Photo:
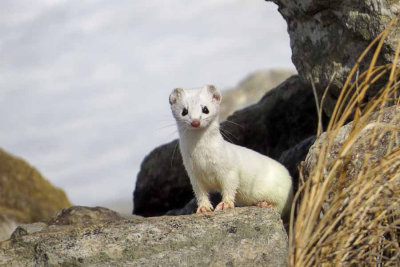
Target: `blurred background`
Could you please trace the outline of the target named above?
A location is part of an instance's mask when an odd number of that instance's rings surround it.
[[[174,87],[197,87],[212,83],[223,90],[232,87],[253,71],[276,68],[293,69],[290,46],[285,22],[274,4],[260,0],[247,1],[239,0],[207,0],[203,1],[185,0],[108,1],[42,0],[2,0],[0,12],[0,148],[25,159],[55,185],[64,189],[73,204],[94,206],[99,205],[118,209],[129,213],[132,208],[132,195],[141,161],[152,149],[177,137],[176,128],[168,105],[168,95]]]

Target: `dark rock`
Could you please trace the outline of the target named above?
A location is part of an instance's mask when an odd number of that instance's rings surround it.
[[[236,112],[221,124],[222,132],[226,139],[236,144],[247,147],[276,159],[280,157],[282,152],[294,146],[306,138],[315,134],[318,122],[315,104],[311,89],[302,84],[298,76],[292,76],[279,86],[266,94],[258,103],[240,111]],[[134,213],[143,216],[153,216],[165,214],[167,211],[184,207],[193,197],[191,185],[183,166],[181,157],[176,140],[170,143],[157,148],[144,159],[137,180],[134,196]]]
[[[315,104],[311,90],[306,86],[302,84],[298,76],[296,75],[289,78],[283,83],[269,92],[256,104],[235,113],[229,117],[227,122],[222,123],[222,132],[225,132],[225,136],[230,139],[233,143],[252,149],[278,160],[282,152],[294,146],[306,138],[315,134],[318,122]]]
[[[278,161],[287,167],[293,179],[294,191],[295,192],[297,191],[299,172],[299,163],[303,161],[308,153],[310,148],[314,143],[316,139],[316,135],[307,138],[302,141],[293,147],[283,152],[280,157]]]
[[[195,215],[174,217],[168,216],[153,218],[144,218],[104,223],[68,225],[52,225],[32,234],[24,234],[8,241],[0,242],[0,266],[130,266],[257,266],[286,266],[288,247],[288,239],[280,218],[279,214],[272,210],[254,207],[247,207],[221,212],[215,212],[204,215]]]
[[[228,116],[233,114],[236,110],[242,109],[252,104],[256,103],[269,91],[276,87],[291,76],[296,74],[295,70],[273,69],[272,70],[255,72],[244,78],[236,87],[222,91],[222,101],[220,107],[220,121],[224,121]]]
[[[134,214],[145,216],[155,216],[162,215],[172,209],[181,208],[193,198],[193,194],[190,182],[183,165],[181,156],[178,145],[178,141],[176,140],[168,144],[159,147],[152,151],[143,161],[141,165],[141,169],[138,175],[134,195]]]
[[[170,215],[174,216],[181,215],[186,215],[195,213],[197,209],[197,203],[195,198],[192,198],[183,208],[179,209],[174,209],[167,212],[166,215]],[[215,207],[222,199],[222,197],[220,193],[216,191],[213,191],[209,193],[210,200],[212,205]]]
[[[292,52],[292,60],[303,82],[309,84],[311,76],[321,97],[333,74],[337,73],[331,85],[323,109],[330,115],[349,72],[356,62],[358,58],[376,36],[383,31],[390,21],[399,16],[400,8],[398,1],[389,1],[373,0],[369,1],[349,0],[335,0],[331,1],[311,0],[307,1],[299,0],[266,0],[276,3],[279,7],[279,11],[287,22]],[[398,21],[383,44],[382,52],[378,60],[378,66],[392,62],[400,35],[400,25]],[[366,61],[360,65],[360,73],[368,67],[373,51],[367,55]],[[367,98],[377,92],[371,89],[368,93]]]

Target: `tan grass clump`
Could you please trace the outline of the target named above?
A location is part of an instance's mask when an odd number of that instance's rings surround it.
[[[400,265],[400,145],[400,99],[398,94],[400,90],[399,41],[393,64],[382,66],[375,66],[384,41],[393,23],[373,41],[362,55],[350,73],[339,98],[324,136],[324,142],[319,145],[314,167],[301,180],[293,205],[289,239],[290,243],[289,266],[329,266],[334,265],[343,266],[354,265],[359,266],[372,265],[385,266]],[[340,130],[350,119],[354,119],[347,137],[342,143],[335,153],[331,153]],[[373,47],[376,47],[368,70],[357,76],[358,66]],[[365,94],[374,85],[381,84],[383,78],[386,81],[373,99],[366,101]],[[348,166],[352,166],[354,160],[361,161],[358,172],[352,174]],[[383,139],[387,140],[383,155],[377,157],[376,148],[382,145]],[[388,121],[387,106],[394,106],[394,113]],[[360,146],[364,152],[359,154]],[[300,173],[305,173],[303,168]]]

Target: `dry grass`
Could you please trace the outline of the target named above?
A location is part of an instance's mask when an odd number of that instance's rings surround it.
[[[379,265],[383,262],[385,266],[400,265],[400,148],[398,150],[400,131],[400,111],[388,121],[385,115],[385,108],[390,105],[400,106],[398,93],[400,89],[399,43],[393,65],[376,66],[377,59],[391,26],[378,36],[361,56],[351,72],[341,92],[324,137],[325,142],[321,143],[317,154],[316,163],[305,180],[301,180],[292,211],[292,217],[290,229],[290,243],[289,266]],[[350,118],[354,118],[350,132],[346,140],[337,148],[336,153],[331,153],[340,129]],[[365,104],[366,93],[381,77],[387,81],[376,96]],[[368,52],[373,54],[368,70],[360,75],[357,74],[358,67]],[[348,166],[352,166],[355,157],[361,157],[361,165],[357,173],[350,174]],[[375,150],[381,145],[383,139],[387,140],[384,153],[377,159]],[[358,153],[361,145],[364,153]],[[371,124],[371,117],[375,119]]]

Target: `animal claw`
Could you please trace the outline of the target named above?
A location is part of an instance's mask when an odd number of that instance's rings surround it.
[[[229,209],[233,209],[234,207],[234,203],[231,201],[225,201],[221,202],[216,206],[215,211],[219,211]]]
[[[268,208],[273,208],[273,205],[270,203],[266,201],[262,201],[264,202],[260,202],[256,204],[257,207]]]
[[[201,206],[197,209],[196,213],[198,214],[201,213],[211,212],[213,210],[209,207],[203,206]]]

